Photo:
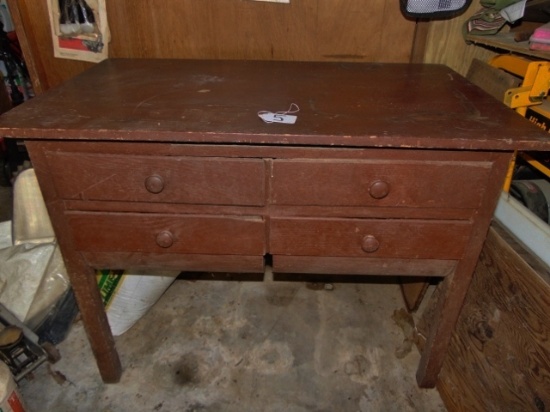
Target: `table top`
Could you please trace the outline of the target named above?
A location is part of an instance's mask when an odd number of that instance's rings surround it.
[[[0,135],[28,139],[64,139],[251,144],[272,144],[359,147],[376,147],[509,150],[550,150],[550,140],[547,134],[447,67],[440,65],[316,62],[185,60],[143,59],[110,59],[11,110],[0,117]],[[299,106],[296,124],[264,123],[258,115],[260,111],[287,111],[292,103]]]

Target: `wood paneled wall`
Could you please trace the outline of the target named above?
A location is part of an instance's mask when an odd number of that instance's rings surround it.
[[[464,76],[467,74],[472,61],[476,58],[486,62],[497,53],[475,45],[466,43],[463,36],[463,26],[468,19],[477,11],[481,9],[480,0],[474,0],[467,11],[461,15],[452,19],[437,20],[430,22],[425,49],[424,63],[437,63],[446,65]]]
[[[405,62],[409,61],[414,39],[415,22],[405,19],[399,11],[399,0],[292,0],[287,4],[242,0],[118,0],[106,2],[111,32],[110,57],[163,58],[252,59],[273,59],[277,60]],[[92,64],[81,62],[54,58],[47,11],[47,0],[8,0],[19,27],[18,34],[23,44],[37,93],[43,91],[82,71]]]

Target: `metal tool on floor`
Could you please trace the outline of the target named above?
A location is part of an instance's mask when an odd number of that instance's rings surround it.
[[[26,375],[32,371],[46,360],[56,361],[60,358],[54,346],[47,344],[44,346],[39,343],[38,336],[17,319],[7,308],[0,304],[0,359],[8,365],[13,375],[15,381],[19,381]]]

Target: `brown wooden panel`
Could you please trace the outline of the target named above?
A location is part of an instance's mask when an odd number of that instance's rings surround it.
[[[177,270],[185,271],[245,273],[264,273],[264,256],[220,255],[213,255],[158,253],[109,252],[82,252],[82,254],[90,266],[99,269],[105,268],[116,269],[144,269],[167,268]]]
[[[400,12],[398,2],[382,0],[359,1],[339,0],[317,1],[317,45],[320,57],[338,60],[347,60],[389,62],[401,62],[404,56],[410,56],[414,35],[414,21],[407,21]]]
[[[502,192],[502,183],[509,166],[510,156],[503,152],[494,165],[488,184],[485,189],[485,194],[482,204],[477,213],[472,219],[472,231],[462,258],[458,263],[455,272],[441,281],[441,297],[438,301],[434,320],[424,346],[416,376],[419,387],[434,387],[436,383],[454,327],[458,318],[475,269],[476,264],[483,247],[495,208]]]
[[[70,229],[65,215],[64,202],[58,199],[52,180],[49,175],[48,164],[41,146],[30,144],[28,148],[40,187],[55,233],[57,242],[60,248],[72,289],[74,293],[86,332],[102,378],[104,382],[116,383],[121,379],[122,367],[108,321],[104,309],[104,305],[97,284],[96,271],[88,265],[81,255],[74,248]]]
[[[59,196],[65,199],[176,203],[231,205],[263,205],[265,201],[264,178],[264,164],[263,160],[241,159],[141,156],[52,152],[47,153],[50,168]],[[151,186],[148,191],[147,184],[152,179]],[[67,170],[78,171],[68,174]]]
[[[473,58],[467,73],[466,78],[476,85],[489,93],[499,101],[502,101],[505,93],[510,88],[519,86],[521,80],[514,76],[501,70],[495,68],[477,58]],[[424,295],[428,287],[428,282],[419,278],[417,282],[413,282],[409,281],[401,283],[402,294],[407,307],[411,311],[415,311],[420,305]]]
[[[325,218],[335,218],[339,217],[352,218],[377,218],[450,220],[468,220],[476,213],[474,209],[443,208],[439,209],[427,208],[353,207],[337,206],[325,206],[321,207],[311,206],[251,207],[196,204],[154,203],[131,202],[66,200],[65,205],[67,210],[75,210],[105,212],[165,213],[174,214],[227,215],[242,216],[257,216],[296,217],[301,216]]]
[[[265,227],[263,219],[256,217],[244,217],[236,218],[225,216],[205,216],[105,213],[79,212],[66,212],[66,218],[70,227],[75,249],[80,251],[97,252],[135,252],[152,253],[261,255],[265,254]]]
[[[154,155],[163,156],[218,157],[229,158],[256,158],[301,160],[308,159],[325,159],[361,161],[372,159],[398,162],[405,161],[431,162],[435,160],[452,164],[465,162],[482,164],[496,161],[502,154],[498,152],[475,151],[469,150],[425,150],[421,148],[411,148],[404,150],[400,148],[366,147],[333,147],[277,145],[241,145],[228,143],[210,144],[189,144],[183,138],[181,143],[141,142],[132,141],[130,145],[123,141],[86,141],[85,145],[68,134],[68,138],[34,141],[28,144],[37,144],[46,152],[58,151],[62,152],[87,153],[94,153],[148,156]]]
[[[108,10],[113,38],[111,45],[112,55],[118,57],[150,57],[165,58],[173,57],[249,59],[304,60],[321,60],[325,59],[404,62],[409,59],[414,33],[414,22],[405,20],[401,14],[397,2],[389,3],[384,0],[360,0],[352,2],[341,0],[307,1],[295,0],[286,5],[253,1],[203,0],[199,2],[193,1],[164,0],[162,7],[150,2],[125,0],[108,3]]]
[[[307,205],[421,207],[439,208],[444,207],[453,207],[474,208],[479,206],[483,193],[480,188],[484,187],[491,170],[491,163],[487,162],[472,163],[468,162],[412,161],[371,160],[357,161],[317,160],[277,160],[273,162],[272,203],[282,205]]]
[[[222,0],[203,0],[199,2],[188,0],[164,0],[161,7],[150,2],[125,0],[110,4],[108,9],[113,37],[111,52],[114,57],[152,57],[159,58],[182,57],[224,59],[294,59],[311,60],[317,57],[317,1],[296,1],[287,5],[248,1],[229,2]],[[142,30],[147,26],[151,30]]]
[[[364,258],[331,257],[287,256],[275,255],[273,258],[273,271],[277,273],[297,273],[320,274],[357,275],[414,276],[434,276],[441,277],[446,276],[452,272],[456,266],[456,261],[451,260],[419,259],[390,259]]]
[[[336,256],[417,259],[461,259],[471,232],[470,222],[448,221],[355,219],[288,219],[272,218],[270,225],[270,242],[269,251],[274,255],[315,256]],[[362,248],[367,236],[372,236],[379,245],[377,251],[367,252]]]
[[[398,9],[398,3],[384,0],[362,0],[351,2],[343,0],[293,0],[287,5],[252,1],[202,0],[165,0],[161,2],[138,0],[106,1],[111,34],[110,57],[182,58],[292,60],[354,60],[390,62],[407,62],[410,56],[415,24],[403,18]],[[19,37],[29,39],[24,43],[25,55],[40,89],[47,90],[92,65],[85,62],[54,58],[46,5],[46,1],[10,0],[10,7],[21,11],[21,22],[17,29]]]

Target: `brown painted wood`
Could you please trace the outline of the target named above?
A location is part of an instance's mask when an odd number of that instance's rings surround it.
[[[432,324],[423,349],[420,364],[416,375],[419,386],[424,387],[433,387],[436,383],[453,330],[461,310],[478,258],[483,246],[496,204],[502,190],[502,184],[512,155],[508,153],[502,153],[499,160],[495,164],[492,170],[492,175],[486,188],[482,206],[478,214],[473,220],[473,232],[469,241],[469,246],[466,250],[454,273],[444,279],[441,285],[441,292]]]
[[[264,256],[226,255],[179,254],[165,253],[146,253],[124,252],[111,252],[81,252],[89,266],[100,269],[107,268],[114,270],[143,269],[169,269],[180,270],[184,272],[217,272],[240,273],[263,273],[265,267]]]
[[[276,265],[307,271],[359,272],[369,258],[382,274],[445,276],[445,285],[417,375],[420,386],[434,386],[489,225],[511,153],[516,149],[550,150],[546,133],[503,107],[493,105],[494,99],[452,71],[440,66],[393,64],[308,63],[223,61],[119,60],[100,64],[87,73],[16,108],[0,118],[0,134],[26,139],[79,303],[88,335],[104,380],[113,381],[120,377],[120,365],[90,266],[161,266],[211,270],[242,266],[251,271],[263,266],[264,253],[274,253]],[[266,124],[257,117],[257,110],[285,110],[291,102],[301,105],[296,125]],[[356,185],[384,180],[367,200]],[[293,165],[282,176],[278,165]],[[342,194],[340,186],[353,188],[351,195]],[[172,196],[158,197],[169,188]]]
[[[109,383],[119,382],[122,372],[122,367],[104,309],[104,305],[97,287],[96,273],[87,263],[82,256],[74,249],[69,227],[65,218],[63,202],[58,198],[50,176],[47,161],[41,145],[33,142],[28,142],[27,146],[46,206],[56,234],[57,241],[60,247],[65,265],[80,312],[90,345],[95,357],[99,371],[104,382]]]
[[[415,148],[407,148],[407,150],[387,148],[337,147],[280,145],[240,145],[228,143],[224,144],[167,144],[155,142],[134,142],[130,145],[123,141],[87,141],[85,146],[77,140],[72,140],[69,135],[65,138],[41,142],[47,152],[70,152],[76,155],[80,153],[98,153],[106,155],[141,155],[211,157],[236,158],[299,159],[349,159],[358,160],[375,159],[379,161],[386,160],[392,160],[398,162],[422,161],[431,162],[435,160],[441,162],[463,162],[472,164],[478,162],[482,163],[491,162],[498,158],[498,154],[491,152],[456,150],[443,150]]]
[[[449,275],[456,268],[456,261],[448,260],[422,259],[397,259],[330,257],[289,256],[275,255],[273,258],[273,269],[274,273],[301,273],[334,275],[336,273],[344,275],[367,275],[390,276],[409,276],[412,274],[417,275],[443,277]]]
[[[67,152],[47,152],[51,172],[58,194],[65,199],[100,200],[142,202],[260,206],[265,203],[264,173],[264,164],[263,160],[241,159],[230,159],[213,157],[203,158],[190,157],[130,156],[101,154],[88,154]],[[78,175],[67,173],[67,169],[81,171]]]
[[[466,75],[467,79],[490,94],[500,102],[502,102],[506,91],[511,88],[519,86],[520,80],[512,75],[491,66],[485,62],[475,58],[471,62],[470,66]],[[409,311],[414,311],[420,306],[423,297],[429,285],[428,280],[419,278],[417,282],[405,281],[400,284],[403,296],[407,307]]]
[[[451,208],[441,209],[419,208],[387,208],[345,207],[286,206],[277,206],[269,205],[265,207],[253,207],[208,205],[197,204],[193,205],[165,203],[120,202],[84,201],[65,201],[65,207],[69,210],[85,210],[89,211],[155,213],[195,214],[248,216],[252,215],[259,216],[295,217],[299,216],[306,217],[328,217],[367,218],[395,218],[444,220],[453,219],[458,220],[469,219],[475,214],[475,209],[461,209]]]
[[[118,213],[66,212],[66,220],[72,233],[73,248],[79,251],[104,252],[126,252],[182,254],[215,254],[258,255],[262,256],[266,253],[265,240],[265,227],[263,219],[256,217],[206,216]]]
[[[274,204],[281,205],[353,206],[384,207],[400,207],[451,208],[455,207],[474,208],[479,206],[482,195],[477,188],[483,185],[489,174],[491,166],[490,162],[465,163],[434,160],[430,161],[365,160],[356,162],[346,161],[293,160],[273,162],[271,199]],[[450,192],[446,186],[448,181],[465,190]],[[426,175],[432,176],[430,180],[426,180]]]
[[[392,220],[344,219],[290,219],[272,218],[270,222],[270,240],[269,251],[274,255],[283,254],[305,256],[336,256],[417,259],[461,259],[472,229],[469,222],[453,221]],[[364,244],[368,237],[379,243],[378,247]]]
[[[0,119],[0,134],[22,138],[55,139],[62,135],[69,139],[92,140],[118,140],[211,143],[306,145],[450,149],[535,150],[547,146],[547,138],[534,128],[526,127],[528,120],[518,116],[511,116],[507,108],[494,104],[494,99],[445,66],[429,65],[232,61],[122,60],[103,61],[83,75],[72,79],[59,88],[12,110]],[[301,107],[296,125],[266,124],[256,114],[262,110],[287,110],[292,102]]]
[[[455,411],[503,411],[507,410],[536,411],[546,410],[550,404],[550,320],[548,316],[550,305],[550,271],[526,253],[520,245],[497,225],[493,224],[477,265],[469,292],[451,341],[448,354],[443,366],[437,387],[448,409]]]

